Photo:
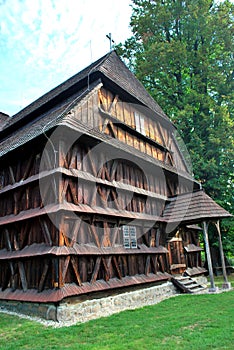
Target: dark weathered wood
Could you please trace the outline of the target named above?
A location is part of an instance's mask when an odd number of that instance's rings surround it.
[[[145,275],[148,275],[150,271],[150,255],[148,255],[146,259],[145,271]]]
[[[108,91],[99,84],[93,88],[94,80],[92,76],[89,87],[90,91],[84,90],[77,100],[67,94],[80,93],[73,88],[59,94],[59,98],[53,98],[54,102],[58,100],[60,105],[53,106],[52,100],[44,105],[42,115],[33,112],[30,121],[34,126],[34,114],[40,128],[49,127],[51,122],[64,119],[60,124],[61,129],[56,140],[48,141],[50,131],[13,150],[0,171],[0,204],[1,220],[6,220],[3,226],[3,237],[0,236],[0,252],[13,256],[6,260],[6,269],[3,274],[0,269],[0,288],[11,288],[29,291],[28,296],[36,288],[42,293],[40,297],[53,295],[63,295],[67,289],[73,295],[72,288],[81,290],[85,293],[85,289],[93,291],[112,279],[109,284],[109,288],[113,282],[122,286],[130,280],[136,284],[143,274],[146,281],[159,272],[170,272],[168,265],[168,255],[173,256],[171,246],[168,254],[158,254],[153,248],[168,244],[164,224],[160,225],[160,230],[151,226],[157,215],[161,214],[168,193],[175,196],[177,169],[172,169],[173,163],[182,164],[175,142],[167,127],[168,122],[165,118],[144,109],[143,104],[137,108],[128,101],[130,92],[125,95],[121,89],[121,96],[117,96],[118,84],[111,89],[111,78]],[[122,225],[136,227],[138,249],[124,248],[124,232]],[[197,264],[198,258],[191,255],[186,260],[189,265]],[[139,130],[136,117],[137,112],[142,118],[141,133]],[[176,260],[182,252],[181,247],[175,244]],[[77,139],[70,148],[72,138],[77,130]],[[97,146],[104,141],[107,147],[101,150]],[[27,118],[22,120],[22,133]],[[62,288],[61,293],[53,288]],[[50,109],[48,116],[46,109],[48,105]],[[38,251],[42,251],[42,256],[38,257]],[[178,190],[185,191],[186,185]],[[51,211],[47,218],[46,210]],[[18,137],[16,128],[14,136]],[[74,284],[83,287],[78,289]],[[72,106],[68,105],[73,99]],[[79,88],[78,83],[73,86]]]
[[[96,245],[99,247],[101,246],[97,232],[95,227],[92,223],[92,220],[89,226],[88,224],[88,227],[90,231],[90,232],[93,236],[95,240]]]
[[[42,292],[42,291],[44,287],[45,281],[49,268],[49,262],[45,262],[43,270],[40,281],[39,282],[38,288],[38,292]]]
[[[62,272],[62,277],[63,283],[65,283],[65,279],[67,272],[68,268],[71,258],[71,256],[67,256],[65,260]]]
[[[9,172],[12,184],[14,184],[16,182],[14,172],[13,174],[13,170],[11,166],[9,166]]]
[[[52,246],[52,241],[49,229],[45,220],[44,219],[40,219],[40,220],[42,231],[44,235],[45,241],[48,245]]]
[[[101,261],[101,257],[97,257],[95,264],[95,265],[92,275],[90,283],[94,283],[96,281],[100,267]]]
[[[113,260],[114,266],[117,272],[118,278],[121,279],[122,279],[122,275],[120,270],[119,267],[117,260],[118,259],[114,256],[113,255]]]

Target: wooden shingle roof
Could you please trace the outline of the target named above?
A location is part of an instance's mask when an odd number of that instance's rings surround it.
[[[14,130],[19,128],[35,119],[39,119],[39,116],[43,116],[56,105],[66,103],[68,99],[75,95],[79,95],[79,91],[85,88],[90,91],[89,86],[95,81],[101,79],[107,83],[111,84],[116,87],[117,90],[122,91],[124,95],[128,97],[133,102],[143,104],[153,111],[162,120],[166,121],[168,126],[173,126],[171,121],[152,97],[148,93],[144,87],[120,59],[114,50],[87,67],[75,75],[53,89],[32,103],[10,118],[0,133],[0,139],[7,136]]]
[[[164,222],[171,223],[193,223],[200,222],[204,220],[221,219],[231,217],[232,215],[220,206],[210,197],[202,190],[196,192],[178,195],[170,199],[170,200],[166,205],[162,215]]]

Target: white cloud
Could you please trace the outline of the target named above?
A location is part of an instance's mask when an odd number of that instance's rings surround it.
[[[69,77],[96,59],[108,52],[109,44],[105,34],[111,32],[117,43],[126,39],[130,34],[128,27],[131,11],[127,0],[97,0],[68,0],[64,1],[46,0],[7,0],[1,5],[0,20],[0,31],[1,35],[0,58],[2,82],[0,88],[0,93],[6,84],[14,85],[17,98],[11,98],[17,101],[23,93],[25,99],[32,95],[32,91],[38,91],[38,96],[32,96],[35,98]],[[10,75],[8,64],[14,68]],[[8,75],[4,74],[4,69],[8,69]],[[0,98],[0,110],[3,102]]]

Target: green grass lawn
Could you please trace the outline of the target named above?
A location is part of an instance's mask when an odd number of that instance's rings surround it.
[[[207,349],[233,349],[234,339],[234,290],[220,294],[205,295],[183,295],[168,299],[158,304],[131,311],[127,311],[107,317],[70,327],[56,328],[46,327],[35,322],[0,313],[0,349],[83,349],[87,350],[102,349],[137,349],[141,350],[162,349],[192,349],[196,350]]]

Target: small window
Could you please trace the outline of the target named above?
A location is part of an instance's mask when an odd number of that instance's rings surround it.
[[[123,235],[123,244],[126,249],[132,248],[135,249],[137,248],[136,228],[137,227],[131,226],[124,226],[122,227]]]
[[[144,120],[144,116],[143,116],[137,112],[134,113],[135,117],[135,120],[136,130],[144,135],[146,135],[145,131]]]

